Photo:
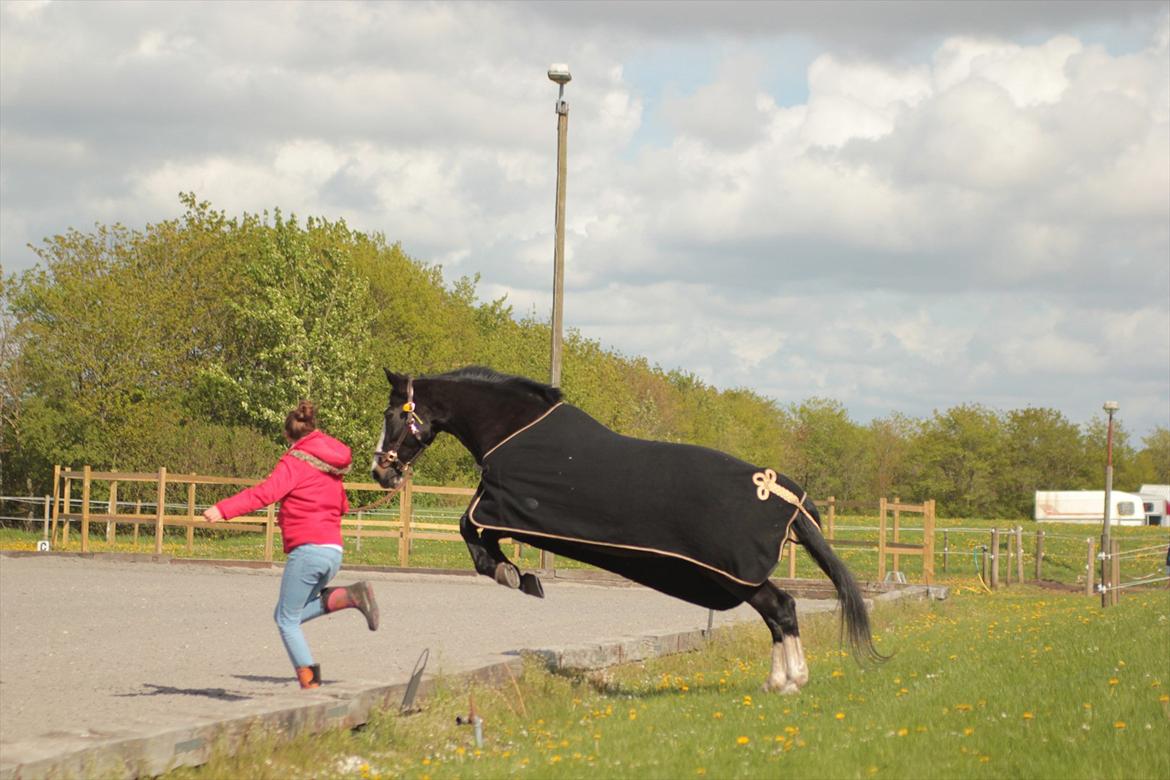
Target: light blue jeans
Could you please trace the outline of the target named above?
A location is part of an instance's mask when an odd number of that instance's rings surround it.
[[[313,665],[312,655],[300,626],[305,622],[321,616],[325,611],[320,599],[320,593],[339,571],[342,559],[341,550],[309,543],[294,548],[287,558],[281,582],[280,593],[274,615],[283,642],[294,667],[298,668]]]

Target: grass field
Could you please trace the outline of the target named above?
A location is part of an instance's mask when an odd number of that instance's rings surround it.
[[[1117,607],[1102,611],[1096,599],[1026,586],[992,594],[962,587],[944,602],[882,605],[873,613],[880,648],[894,657],[882,666],[861,668],[838,650],[835,618],[824,614],[808,619],[803,633],[813,678],[803,692],[793,698],[762,694],[760,687],[767,672],[769,642],[764,626],[745,626],[720,634],[704,650],[577,677],[552,675],[531,662],[515,685],[463,687],[448,683],[424,701],[424,711],[410,717],[382,713],[360,731],[328,733],[283,744],[259,734],[242,754],[218,756],[204,767],[173,772],[168,778],[492,778],[501,776],[675,778],[700,777],[871,778],[1031,778],[1149,780],[1170,777],[1170,590],[1134,592]],[[477,748],[471,728],[455,725],[455,715],[467,713],[471,696],[484,720],[484,743]]]
[[[1083,583],[1088,550],[1087,541],[1099,537],[1099,527],[1067,524],[1039,524],[1029,521],[978,520],[939,520],[935,535],[935,572],[939,580],[957,582],[977,581],[982,546],[990,545],[990,529],[1023,526],[1024,579],[1035,579],[1035,551],[1038,530],[1044,532],[1041,578],[1068,584]],[[264,553],[263,534],[198,529],[188,551],[185,529],[170,528],[164,537],[163,553],[175,557],[262,560]],[[1121,527],[1112,532],[1125,549],[1151,548],[1139,556],[1124,559],[1123,580],[1161,573],[1166,554],[1165,545],[1170,544],[1170,527]],[[411,543],[409,564],[413,567],[472,569],[466,548],[461,541],[417,541]],[[369,537],[360,541],[346,537],[346,564],[395,566],[399,563],[398,539]],[[91,530],[90,547],[91,552],[154,553],[153,527],[142,525],[136,543],[128,525],[119,525],[114,543],[107,543],[104,522]],[[841,539],[877,541],[877,517],[839,517],[836,536]],[[877,579],[877,554],[870,550],[843,548],[838,553],[860,580]],[[0,549],[33,550],[41,537],[38,523],[33,523],[28,531],[15,527],[0,528]],[[912,582],[921,580],[922,557],[902,556],[896,566]],[[807,556],[798,550],[796,573],[797,577],[824,577]],[[66,545],[54,549],[78,552],[81,543],[75,522]],[[922,530],[912,526],[901,530],[901,541],[922,543]],[[538,552],[527,547],[518,563],[530,568],[538,565]],[[1001,537],[1001,571],[1007,574],[1009,539],[1005,533]],[[585,567],[563,557],[557,559],[557,567]],[[275,544],[274,561],[283,561],[278,533]],[[776,569],[775,576],[788,576],[787,559]],[[890,570],[896,567],[892,554],[886,563]],[[505,552],[512,557],[512,545],[505,545]]]

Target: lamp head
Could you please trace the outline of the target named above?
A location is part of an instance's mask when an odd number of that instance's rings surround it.
[[[1116,412],[1119,408],[1119,403],[1115,401],[1106,401],[1103,406],[1103,409],[1108,412]]]
[[[571,75],[567,64],[561,63],[555,63],[549,66],[547,75],[549,79],[557,83],[562,86],[571,80]]]

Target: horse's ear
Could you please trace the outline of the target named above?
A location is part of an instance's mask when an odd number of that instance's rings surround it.
[[[408,376],[401,374],[397,374],[384,367],[384,372],[387,379],[393,390],[399,391],[400,393],[405,394],[408,381]]]

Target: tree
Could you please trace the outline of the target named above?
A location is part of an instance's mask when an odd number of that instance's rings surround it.
[[[1000,491],[1002,516],[1031,517],[1034,509],[1034,493],[1038,490],[1068,489],[1085,485],[1089,480],[1089,470],[1085,461],[1080,429],[1057,410],[1041,408],[1027,408],[1008,412],[1004,424],[1004,462],[1001,472],[1003,476]]]
[[[934,415],[924,423],[914,443],[914,474],[909,485],[915,496],[936,498],[940,514],[955,517],[998,517],[1003,510],[998,480],[1002,472],[1003,455],[1002,424],[995,413],[979,405],[962,405]]]

